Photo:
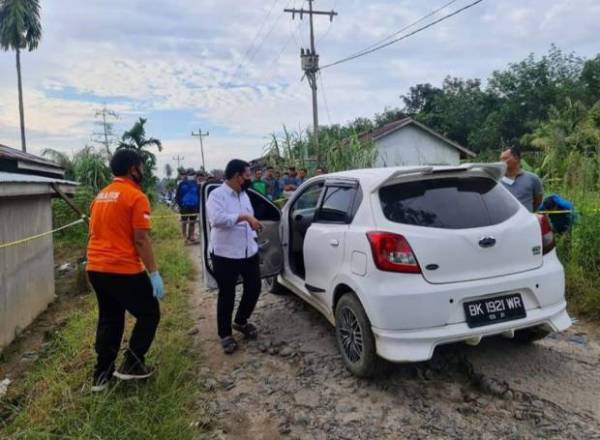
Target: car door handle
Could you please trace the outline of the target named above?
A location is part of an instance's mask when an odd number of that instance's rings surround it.
[[[339,241],[335,239],[331,239],[329,242],[329,244],[333,247],[338,247],[339,245]]]

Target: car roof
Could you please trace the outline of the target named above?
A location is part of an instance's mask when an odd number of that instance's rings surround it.
[[[434,173],[453,172],[461,171],[470,172],[481,172],[486,174],[491,178],[497,181],[505,174],[506,166],[503,162],[497,163],[473,163],[463,164],[456,166],[432,166],[428,165],[376,168],[350,170],[328,174],[323,176],[326,180],[333,179],[346,179],[359,180],[363,189],[369,192],[374,191],[402,176],[409,175],[429,175]]]

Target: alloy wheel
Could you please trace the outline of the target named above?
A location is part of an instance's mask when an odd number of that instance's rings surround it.
[[[341,312],[341,319],[339,325],[339,330],[343,349],[346,356],[350,362],[355,363],[359,362],[361,360],[363,352],[363,334],[357,318],[351,309],[347,307],[344,307]]]

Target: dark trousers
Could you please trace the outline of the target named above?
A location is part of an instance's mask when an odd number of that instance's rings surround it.
[[[120,347],[124,330],[126,310],[136,318],[126,355],[132,360],[144,361],[144,357],[152,344],[160,318],[159,303],[153,295],[153,289],[148,275],[144,272],[133,275],[128,275],[94,272],[88,272],[89,279],[95,291],[98,303],[99,313],[95,347],[97,356],[96,372],[112,372]]]
[[[243,282],[243,295],[236,314],[235,322],[240,325],[245,325],[254,310],[260,294],[261,288],[261,283],[259,265],[259,257],[257,253],[255,256],[243,259],[233,259],[212,255],[215,278],[217,282],[219,290],[217,309],[218,333],[221,338],[227,337],[232,335],[232,317],[235,304],[235,293],[237,281],[241,274]]]

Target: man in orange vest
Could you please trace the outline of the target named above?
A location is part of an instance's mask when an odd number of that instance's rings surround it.
[[[92,204],[87,255],[87,273],[97,297],[99,313],[95,347],[97,355],[92,391],[97,392],[105,389],[113,375],[122,380],[146,379],[153,374],[153,369],[146,365],[145,356],[153,341],[160,318],[159,301],[164,295],[164,286],[156,264],[149,232],[151,228],[149,200],[139,187],[143,177],[143,162],[138,153],[130,149],[123,149],[116,152],[109,163],[114,177],[113,182],[99,192]],[[115,372],[115,363],[123,336],[126,311],[135,317],[136,321],[122,365]]]

